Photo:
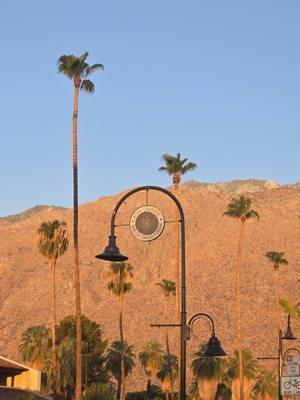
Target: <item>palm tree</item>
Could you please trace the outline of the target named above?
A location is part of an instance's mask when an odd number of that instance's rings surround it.
[[[21,338],[21,342],[19,346],[19,351],[21,355],[23,361],[28,362],[35,368],[40,369],[45,369],[51,357],[51,349],[50,330],[44,326],[38,325],[36,326],[32,326],[26,329]]]
[[[284,313],[285,313],[292,316],[293,317],[299,322],[300,322],[300,303],[299,303],[294,306],[288,301],[285,299],[280,299],[279,302],[280,307]]]
[[[124,299],[126,294],[132,290],[133,267],[130,263],[120,262],[112,262],[109,267],[109,271],[107,275],[108,279],[108,289],[114,294],[119,297],[119,320],[120,338],[121,342],[124,342],[123,325],[123,313]],[[125,386],[124,363],[124,359],[121,363],[121,396],[122,400],[125,400],[126,395]]]
[[[165,165],[161,166],[159,169],[160,172],[164,172],[171,176],[172,176],[174,189],[177,193],[182,176],[191,171],[197,168],[197,163],[188,162],[188,158],[181,159],[181,154],[177,153],[175,157],[167,153],[162,155],[162,159]],[[177,322],[180,323],[180,224],[177,224],[176,229],[176,236],[175,243],[177,244],[176,249],[174,260],[174,273],[177,290],[176,295],[176,304]],[[178,210],[176,208],[175,215],[175,219],[179,220],[180,218]],[[180,350],[181,340],[179,336],[179,345],[178,347]]]
[[[168,353],[170,354],[165,354],[163,357],[161,369],[159,370],[157,374],[157,378],[162,382],[162,387],[164,391],[166,396],[166,400],[168,400],[170,396],[172,400],[174,396],[174,385],[176,380],[178,376],[178,358],[176,355],[172,354]]]
[[[170,297],[171,295],[175,296],[176,294],[176,286],[174,281],[164,279],[160,282],[156,283],[156,285],[160,287],[164,296],[164,306],[165,304],[164,311],[164,318],[165,324],[168,324],[169,308]],[[165,330],[166,346],[166,353],[170,355],[170,350],[168,333],[168,329],[166,326]]]
[[[240,393],[240,400],[244,400],[243,382],[243,378],[242,345],[241,315],[241,300],[240,291],[241,269],[242,250],[243,246],[245,223],[248,219],[254,218],[259,219],[259,216],[257,212],[251,209],[252,201],[248,198],[242,195],[238,198],[233,198],[231,202],[228,204],[227,211],[223,214],[229,217],[238,219],[241,222],[238,246],[237,259],[237,332],[238,342],[239,364],[239,371]]]
[[[43,222],[37,230],[39,236],[38,243],[38,250],[48,261],[52,277],[52,315],[51,328],[52,350],[52,370],[55,374],[56,364],[56,337],[55,333],[56,317],[56,269],[58,258],[62,256],[68,249],[68,239],[66,236],[66,222],[57,220],[50,222]]]
[[[165,165],[160,167],[159,170],[160,172],[164,172],[171,176],[172,176],[174,187],[174,189],[178,189],[178,186],[181,180],[181,176],[197,168],[197,164],[190,162],[187,163],[188,159],[187,158],[183,159],[180,158],[180,152],[179,154],[178,152],[176,156],[172,156],[166,153],[162,155],[162,160],[164,161]]]
[[[272,263],[274,269],[274,273],[275,295],[275,318],[276,316],[278,331],[280,328],[279,305],[279,287],[278,276],[279,266],[282,265],[288,265],[288,260],[284,258],[284,253],[282,252],[269,251],[265,253],[266,258]]]
[[[201,345],[199,351],[194,354],[194,356],[191,367],[194,377],[198,384],[199,396],[202,400],[210,400],[214,398],[216,394],[224,368],[224,361],[217,358],[211,357],[203,357],[203,351],[206,345]]]
[[[255,400],[269,400],[276,399],[278,398],[278,394],[277,377],[276,373],[273,371],[263,370],[259,375],[252,389],[252,391]]]
[[[76,381],[75,400],[80,400],[82,388],[82,349],[81,326],[81,309],[80,286],[79,256],[78,243],[78,114],[79,94],[81,90],[91,94],[95,91],[94,83],[88,78],[93,72],[104,69],[103,64],[95,64],[91,66],[85,61],[90,53],[86,52],[79,57],[72,55],[63,55],[58,58],[58,73],[61,73],[73,81],[74,87],[73,109],[72,128],[73,154],[73,239],[74,251],[73,274],[75,294],[76,314],[76,327],[77,331],[76,342]]]
[[[122,390],[122,385],[123,379],[127,377],[129,373],[131,373],[135,365],[134,360],[135,356],[133,352],[133,346],[129,345],[125,342],[121,341],[114,341],[111,346],[108,350],[106,356],[106,366],[107,370],[111,372],[114,377],[117,381],[117,399],[120,399]]]
[[[142,365],[148,378],[147,385],[147,396],[149,397],[150,390],[152,381],[156,376],[162,365],[163,355],[163,351],[161,346],[158,342],[154,341],[149,341],[144,348],[139,354],[139,358]]]
[[[233,357],[230,358],[227,363],[227,367],[226,371],[224,375],[224,383],[228,384],[228,386],[231,386],[232,394],[232,399],[235,400],[240,399],[240,388],[241,386],[239,381],[240,379],[240,358],[239,351],[235,351]],[[251,397],[251,391],[253,379],[256,377],[257,366],[257,362],[249,349],[243,349],[242,352],[243,374],[243,379],[244,377],[246,382],[245,398],[247,399]]]

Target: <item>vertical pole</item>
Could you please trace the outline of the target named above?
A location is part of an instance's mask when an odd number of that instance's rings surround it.
[[[282,361],[282,332],[283,331],[279,330],[278,343],[278,399],[281,400],[283,399],[283,396],[281,394],[281,379]]]
[[[181,342],[180,365],[180,400],[186,400],[186,276],[185,253],[185,222],[182,215],[181,216],[181,276]]]

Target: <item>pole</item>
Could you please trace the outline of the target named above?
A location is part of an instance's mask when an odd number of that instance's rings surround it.
[[[282,363],[282,332],[283,331],[279,330],[278,343],[278,399],[281,400],[283,399],[283,396],[281,394],[281,381]]]
[[[186,347],[187,333],[186,318],[187,320],[186,313],[186,276],[185,253],[185,225],[181,218],[180,222],[181,224],[181,265],[182,269],[181,284],[181,352],[180,357],[181,361],[180,364],[180,400],[186,400]]]

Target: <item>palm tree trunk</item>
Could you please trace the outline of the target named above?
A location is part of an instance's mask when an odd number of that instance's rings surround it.
[[[123,353],[125,349],[124,339],[123,328],[123,310],[124,300],[124,296],[122,293],[120,296],[120,306],[119,319],[120,339],[122,343],[123,347]],[[125,369],[124,356],[121,356],[120,374],[121,376],[121,400],[125,400],[126,395],[125,384]]]
[[[78,108],[80,79],[75,79],[73,112],[72,127],[73,149],[73,239],[74,249],[73,268],[75,299],[76,308],[75,312],[76,320],[76,377],[75,396],[75,400],[81,400],[82,384],[82,341],[81,318],[81,307],[80,284],[79,258],[78,239],[78,134],[77,130],[78,124]]]
[[[176,226],[176,236],[175,241],[176,247],[175,252],[175,271],[176,293],[176,309],[177,323],[180,323],[181,316],[180,291],[180,251],[181,245],[180,238],[180,222]],[[181,369],[180,362],[180,357],[181,341],[180,332],[178,329],[178,367],[179,377],[178,382],[180,382],[180,373]],[[174,184],[174,193],[177,198],[178,194],[179,184]],[[175,214],[175,218],[178,222],[180,219],[180,215],[178,210],[176,206]],[[179,386],[178,389],[179,391]]]
[[[151,387],[151,383],[152,383],[150,378],[148,378],[147,383],[147,396],[149,399]]]
[[[278,304],[279,306],[279,291],[278,272],[278,266],[274,266],[274,276],[275,294],[275,314],[277,325],[277,329],[280,330],[280,324],[279,309]]]
[[[168,313],[169,309],[168,304],[169,300],[169,296],[165,294],[164,309],[164,318],[165,324],[168,324]],[[168,327],[165,328],[166,347],[166,354],[169,355],[170,355],[170,349],[169,340],[168,331]]]
[[[52,260],[51,264],[52,282],[52,315],[51,328],[52,350],[52,366],[51,377],[51,381],[52,391],[54,388],[54,383],[53,381],[55,377],[56,379],[56,361],[57,357],[56,352],[56,334],[55,330],[56,322],[56,262]]]
[[[240,400],[244,400],[243,374],[243,362],[242,353],[243,345],[242,340],[241,317],[241,263],[243,243],[244,235],[245,222],[242,218],[241,221],[239,240],[238,246],[237,269],[237,327],[238,347],[239,369],[239,384]]]
[[[117,385],[117,399],[120,399],[121,397],[121,372],[119,378],[118,376]]]

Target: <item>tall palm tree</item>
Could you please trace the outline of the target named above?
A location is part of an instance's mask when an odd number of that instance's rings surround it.
[[[224,383],[228,384],[228,386],[231,386],[233,400],[240,400],[240,358],[239,351],[235,351],[233,356],[229,359],[227,363],[227,367],[226,371],[224,375]],[[243,392],[246,399],[251,398],[251,389],[253,385],[253,380],[255,379],[257,371],[257,360],[253,356],[249,349],[243,349],[242,352],[243,374],[243,378],[245,378],[245,393]]]
[[[119,319],[120,339],[122,343],[124,342],[123,323],[123,315],[124,299],[126,294],[132,290],[133,267],[130,263],[122,262],[112,262],[109,267],[109,271],[107,275],[108,279],[108,284],[107,286],[110,291],[119,298]],[[121,399],[125,400],[126,395],[125,384],[125,371],[124,360],[121,360]]]
[[[241,270],[241,264],[243,244],[244,236],[245,222],[250,219],[253,218],[259,219],[259,214],[255,211],[251,209],[252,202],[250,198],[247,198],[243,195],[238,198],[233,198],[231,202],[227,205],[227,211],[223,214],[229,217],[237,219],[241,222],[240,227],[240,231],[238,244],[237,261],[237,332],[238,342],[239,364],[239,373],[240,395],[240,400],[244,400],[243,379],[243,371],[242,348],[243,348],[242,341],[241,316],[241,299],[240,292]]]
[[[117,399],[120,399],[122,390],[122,379],[126,378],[132,371],[135,365],[134,360],[135,356],[133,352],[133,346],[129,345],[125,342],[121,341],[114,341],[111,346],[108,350],[106,356],[106,366],[107,370],[111,372],[114,377],[117,381]]]
[[[197,168],[197,163],[188,162],[188,158],[181,159],[181,154],[177,153],[175,157],[167,153],[162,155],[162,159],[165,164],[159,168],[159,172],[165,172],[172,177],[174,189],[177,193],[182,176],[189,172]],[[174,259],[174,275],[177,289],[176,296],[176,312],[177,322],[180,323],[180,256],[180,224],[176,224],[176,236],[175,240],[176,246],[176,251]],[[178,211],[176,207],[175,214],[175,219],[179,220],[180,218]],[[177,349],[180,349],[181,344],[181,340],[178,335],[179,344]],[[180,365],[179,368],[180,371]]]
[[[256,381],[252,389],[253,396],[255,400],[270,400],[277,399],[278,397],[278,393],[277,376],[275,372],[276,371],[263,370],[258,376]]]
[[[280,328],[279,305],[279,287],[278,276],[279,266],[282,265],[288,265],[288,260],[284,258],[284,253],[282,252],[269,251],[265,253],[266,258],[272,263],[274,269],[274,273],[275,295],[275,315],[277,323],[278,331]]]
[[[168,353],[170,354],[164,354],[161,369],[159,370],[157,374],[157,378],[162,382],[162,387],[164,391],[166,396],[166,400],[169,400],[169,396],[172,400],[174,397],[174,385],[176,380],[178,376],[178,358],[176,355]]]
[[[52,350],[52,368],[53,374],[55,374],[56,364],[56,337],[55,333],[56,317],[56,270],[58,258],[62,256],[68,250],[68,239],[66,236],[66,222],[55,220],[51,222],[43,222],[38,229],[38,250],[48,261],[52,277],[52,315],[51,328]]]
[[[156,376],[158,372],[161,368],[163,359],[163,351],[161,346],[158,342],[154,341],[149,341],[144,348],[139,354],[139,358],[142,365],[148,378],[147,385],[147,395],[149,398],[150,389],[152,381]]]
[[[203,351],[206,345],[201,345],[199,351],[194,354],[194,356],[191,367],[193,375],[198,383],[199,397],[203,400],[209,400],[214,399],[223,373],[224,367],[224,361],[220,359],[212,357],[203,357]]]
[[[39,325],[35,326],[32,326],[26,329],[22,335],[21,342],[19,346],[19,351],[21,355],[23,361],[28,362],[35,368],[40,369],[46,369],[46,366],[51,358],[51,349],[50,330],[44,326]]]
[[[103,64],[95,64],[91,66],[85,61],[90,53],[86,52],[79,57],[72,55],[63,55],[58,58],[58,72],[64,75],[73,81],[74,86],[73,109],[72,125],[73,159],[73,241],[74,249],[73,274],[75,294],[76,314],[76,327],[77,331],[76,342],[76,381],[75,400],[80,400],[82,388],[82,349],[81,326],[81,308],[80,285],[79,257],[78,240],[78,108],[80,91],[84,91],[90,94],[94,92],[95,87],[93,82],[88,78],[93,72],[104,69]]]
[[[164,279],[160,282],[156,283],[156,285],[160,287],[164,296],[164,318],[165,324],[168,324],[169,309],[170,297],[171,295],[175,296],[176,294],[176,285],[174,281]],[[168,333],[168,329],[166,326],[165,330],[166,346],[166,353],[170,355],[170,350]]]
[[[174,189],[178,189],[178,186],[181,180],[181,176],[197,168],[197,164],[191,162],[187,162],[189,158],[181,159],[180,157],[180,153],[176,153],[178,154],[176,156],[172,156],[166,153],[162,155],[162,160],[164,161],[165,165],[160,167],[159,170],[160,172],[164,172],[171,176],[172,176],[174,187]]]

